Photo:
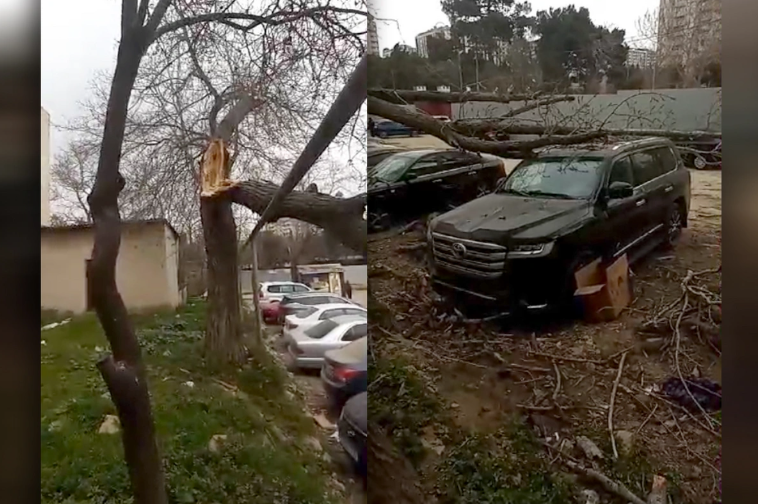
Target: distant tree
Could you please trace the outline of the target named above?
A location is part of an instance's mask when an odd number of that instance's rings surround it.
[[[589,10],[585,8],[576,9],[572,4],[567,7],[537,12],[535,32],[540,35],[537,47],[538,58],[544,80],[564,88],[572,79],[585,85],[592,80],[599,80],[604,74],[611,83],[622,81],[626,73],[624,65],[628,50],[624,43],[625,31],[616,29],[612,30],[596,25],[591,20]]]
[[[452,59],[456,57],[456,53],[454,41],[441,35],[437,35],[427,38],[427,44],[428,58],[430,62],[435,63],[444,62]]]
[[[521,36],[533,20],[528,16],[532,6],[527,2],[521,2],[514,0],[441,0],[443,12],[448,16],[455,45],[459,50],[473,47],[475,51],[485,59],[492,61],[501,53],[501,43],[507,43],[517,36]]]

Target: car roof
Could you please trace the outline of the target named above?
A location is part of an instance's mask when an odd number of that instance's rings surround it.
[[[307,291],[309,292],[287,293],[285,297],[293,298],[304,297],[327,296],[340,298],[342,297],[334,293],[326,291]]]
[[[323,303],[325,304],[310,305],[313,307],[319,309],[347,308],[358,308],[362,310],[367,311],[366,309],[359,305],[351,303]]]
[[[283,281],[267,281],[265,282],[261,282],[262,287],[263,286],[278,285],[305,285],[299,282]]]
[[[546,147],[538,150],[538,158],[553,157],[570,157],[574,156],[604,158],[611,158],[616,156],[621,153],[646,147],[667,146],[673,146],[672,142],[666,138],[660,137],[648,137],[629,140],[616,137],[613,137],[606,140],[565,146]]]

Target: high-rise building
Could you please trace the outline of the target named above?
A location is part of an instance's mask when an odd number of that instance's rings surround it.
[[[41,226],[49,226],[50,224],[50,127],[50,115],[45,109],[41,107]]]
[[[687,73],[688,68],[701,65],[720,59],[721,41],[721,0],[660,0],[657,32],[657,53],[658,63],[663,66],[682,65]]]
[[[428,46],[428,39],[432,37],[441,37],[448,40],[451,39],[451,32],[449,26],[439,26],[417,35],[415,39],[416,41],[416,48],[418,55],[427,58],[429,57]]]
[[[367,39],[367,50],[368,54],[373,55],[380,56],[380,51],[379,42],[377,28],[375,20],[372,14],[369,13],[368,16]]]
[[[640,68],[652,68],[655,64],[656,55],[654,50],[643,48],[629,48],[627,55],[626,64],[629,67],[636,66]]]

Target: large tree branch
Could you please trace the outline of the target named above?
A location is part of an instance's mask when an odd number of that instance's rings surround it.
[[[354,9],[350,9],[327,6],[320,6],[296,12],[290,11],[282,11],[266,16],[247,13],[221,12],[203,14],[178,20],[167,24],[150,31],[153,35],[151,41],[176,30],[201,23],[214,22],[220,22],[230,25],[239,30],[248,31],[263,24],[274,25],[280,25],[321,14],[332,13],[353,14],[366,16],[366,12]],[[248,25],[239,25],[233,21],[251,21]]]
[[[397,90],[373,88],[368,90],[368,95],[392,103],[409,103],[417,101],[424,101],[448,103],[481,102],[487,102],[508,103],[514,101],[526,101],[535,99],[538,95],[509,95],[493,93],[479,92],[453,92]]]
[[[550,145],[567,145],[581,143],[603,137],[605,133],[596,131],[573,134],[559,137],[555,136],[548,136],[533,140],[521,141],[496,141],[482,140],[461,134],[448,124],[437,120],[431,116],[369,96],[368,101],[368,113],[380,116],[415,128],[437,137],[452,146],[469,151],[487,153],[504,157],[515,158],[531,157],[533,149]]]
[[[366,254],[366,240],[367,224],[363,216],[366,205],[366,195],[362,194],[351,198],[343,199],[324,194],[296,191],[292,191],[280,202],[272,216],[271,221],[286,217],[300,220],[322,228],[326,233],[360,254]],[[219,197],[227,197],[233,202],[241,205],[260,215],[265,211],[279,186],[267,181],[252,180],[243,182],[237,182],[219,193]]]

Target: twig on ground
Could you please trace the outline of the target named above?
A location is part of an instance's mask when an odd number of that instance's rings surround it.
[[[625,360],[627,353],[623,353],[620,362],[616,379],[615,379],[610,398],[608,416],[608,426],[614,458],[618,460],[618,455],[613,428],[613,417],[615,401],[615,397],[622,374]]]
[[[426,248],[426,243],[422,242],[418,243],[408,244],[403,245],[399,245],[396,249],[397,252],[408,252],[420,250]]]
[[[639,433],[653,416],[656,411],[657,411],[658,405],[656,404],[652,411],[651,411],[639,427],[635,430],[635,435]]]
[[[552,400],[555,402],[557,398],[560,391],[561,385],[561,374],[559,369],[555,361],[553,361],[553,364],[555,371],[557,383],[552,396]]]

